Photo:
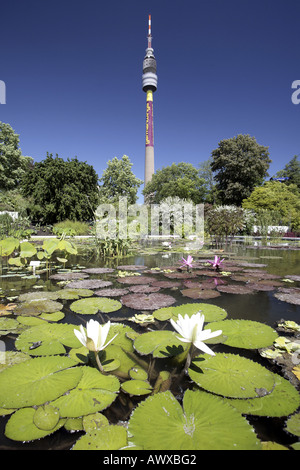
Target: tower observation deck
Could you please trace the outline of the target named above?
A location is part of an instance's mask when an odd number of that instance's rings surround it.
[[[146,54],[143,61],[143,65],[142,86],[143,90],[146,94],[146,128],[145,151],[145,177],[144,184],[146,185],[151,179],[154,172],[154,136],[153,113],[153,94],[157,88],[156,60],[152,46],[151,23],[151,15],[149,15],[148,24],[148,46],[146,50]]]

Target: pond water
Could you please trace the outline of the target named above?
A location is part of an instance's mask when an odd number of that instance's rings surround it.
[[[142,246],[137,254],[120,259],[101,260],[83,255],[70,257],[72,271],[81,272],[85,269],[103,267],[113,268],[113,273],[88,273],[86,280],[102,280],[110,282],[109,288],[129,289],[127,296],[131,294],[142,292],[145,285],[157,287],[157,292],[175,298],[174,306],[189,303],[204,303],[216,305],[226,310],[228,319],[240,319],[257,321],[275,328],[279,322],[289,320],[300,324],[300,250],[296,247],[258,247],[235,244],[219,252],[214,251],[193,253],[195,264],[189,274],[185,268],[179,269],[182,256],[186,258],[188,250],[169,251],[162,249],[161,244]],[[66,286],[60,280],[54,279],[47,273],[41,272],[36,278],[20,271],[9,269],[4,264],[0,281],[2,303],[12,302],[18,304],[18,295],[29,292],[55,291]],[[70,449],[78,438],[78,433],[70,433],[63,428],[51,435],[36,441],[25,443],[10,440],[3,435],[9,416],[5,416],[0,419],[0,449]],[[283,431],[283,420],[279,418],[257,417],[250,417],[249,420],[254,427],[257,434],[263,439],[277,442],[283,445],[288,445],[298,440]],[[115,312],[95,316],[100,320],[122,321],[139,331],[146,331],[148,327],[155,329],[151,324],[145,327],[127,320],[142,311],[148,314],[152,312],[152,308],[134,308],[130,303]],[[73,312],[70,308],[71,300],[63,300],[63,317],[60,323],[84,324],[89,318],[96,317]],[[118,271],[126,271],[130,274],[133,265],[140,267],[139,273],[149,279],[145,283],[137,284],[124,282],[124,277],[117,277]],[[225,259],[222,271],[218,272],[205,264],[206,260],[213,260],[216,252]],[[0,337],[7,350],[15,350],[16,335],[11,334]],[[256,351],[245,351],[244,355],[260,362],[267,363]],[[293,288],[299,303],[289,303],[295,301],[292,297],[278,298],[278,293],[291,294]],[[231,286],[241,287],[240,293],[225,292]],[[52,270],[52,274],[67,272],[61,269]],[[244,293],[243,288],[251,286],[250,293]],[[169,287],[160,281],[175,283]],[[122,296],[115,296],[111,298],[122,300]],[[131,276],[133,281],[139,276]]]

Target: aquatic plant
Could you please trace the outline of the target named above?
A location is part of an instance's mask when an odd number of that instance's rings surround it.
[[[183,265],[182,263],[181,267],[187,267],[188,270],[193,267],[193,258],[190,254],[189,256],[188,254],[187,259],[186,259],[182,257]]]
[[[213,332],[209,329],[203,330],[204,320],[205,322],[205,317],[198,312],[190,317],[186,314],[183,318],[182,315],[178,315],[178,319],[179,320],[175,321],[171,318],[170,321],[175,330],[180,334],[180,337],[177,337],[180,341],[185,342],[190,344],[185,370],[187,371],[188,368],[192,359],[193,346],[203,352],[212,355],[216,354],[203,342],[205,341],[222,334],[222,330],[217,330]]]
[[[300,396],[292,382],[273,372],[273,367],[266,368],[271,348],[291,358],[298,346],[292,338],[284,339],[271,327],[257,321],[228,318],[227,311],[216,305],[199,302],[176,304],[176,297],[182,295],[178,286],[186,283],[187,273],[171,272],[186,275],[179,281],[164,281],[147,268],[147,276],[128,276],[129,270],[138,271],[129,266],[125,278],[109,268],[97,268],[60,272],[50,277],[47,290],[23,293],[14,299],[14,304],[0,305],[0,334],[4,337],[15,338],[15,351],[2,352],[0,379],[0,415],[6,415],[5,436],[10,440],[22,442],[38,440],[61,430],[75,432],[73,450],[103,449],[162,450],[232,449],[255,450],[273,446],[262,442],[248,416],[284,417],[288,431],[298,433]],[[92,278],[82,282],[88,275],[107,274],[117,283],[122,279],[128,290],[177,287],[174,297],[163,294],[125,293],[129,296],[123,303],[124,289],[101,289],[110,281]],[[292,322],[280,323],[280,327],[297,334],[300,326]],[[71,278],[77,280],[60,288],[56,281],[68,282]],[[293,367],[294,381],[299,377],[299,367]],[[221,275],[210,271],[212,284],[215,275],[219,281]],[[82,316],[88,320],[85,327],[81,322]],[[243,286],[234,283],[237,293]],[[108,293],[121,300],[107,298]],[[255,267],[246,263],[242,268]]]
[[[211,260],[206,261],[209,263],[214,267],[215,267],[217,271],[220,269],[222,262],[223,264],[224,258],[221,260],[216,254],[214,260],[215,261],[209,261]]]
[[[101,372],[105,372],[99,358],[98,353],[106,348],[109,344],[116,337],[118,333],[114,336],[110,340],[106,342],[110,327],[110,321],[103,325],[96,321],[92,319],[86,323],[86,332],[81,324],[80,326],[80,330],[74,329],[74,334],[78,339],[89,351],[93,351],[99,368]]]

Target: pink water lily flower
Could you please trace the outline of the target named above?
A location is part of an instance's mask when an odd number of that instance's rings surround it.
[[[187,259],[182,258],[183,264],[180,266],[183,267],[192,268],[192,265],[193,259],[191,255],[188,255]]]
[[[218,270],[221,266],[221,265],[223,262],[225,258],[224,258],[221,260],[216,254],[214,260],[215,261],[209,261],[208,259],[208,263],[209,263]]]

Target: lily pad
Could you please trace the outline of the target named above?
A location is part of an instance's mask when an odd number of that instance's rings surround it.
[[[38,315],[42,313],[42,312],[47,313],[53,313],[63,309],[63,304],[59,302],[51,300],[34,300],[36,301],[23,302],[16,307],[15,312],[16,315]]]
[[[62,300],[73,300],[78,299],[81,297],[89,297],[93,295],[94,291],[90,289],[78,288],[72,289],[69,285],[64,289],[59,290],[61,291],[56,291],[57,297],[58,298]]]
[[[204,300],[219,297],[221,294],[215,290],[211,289],[187,288],[189,289],[187,289],[181,290],[182,295],[193,299],[202,299]]]
[[[221,329],[223,335],[227,337],[224,343],[229,346],[248,349],[257,349],[271,346],[278,336],[277,332],[269,326],[259,322],[247,320],[228,320],[209,323],[209,328],[213,331]]]
[[[42,324],[34,326],[22,332],[16,340],[15,345],[18,350],[34,356],[39,356],[60,354],[64,354],[66,351],[65,346],[75,348],[80,346],[81,344],[74,334],[74,325],[70,324],[51,324],[47,322]]]
[[[65,421],[64,419],[59,419],[56,425],[51,429],[45,430],[41,429],[35,425],[34,421],[34,417],[36,412],[34,408],[22,408],[24,409],[17,410],[10,418],[6,425],[5,432],[5,436],[10,439],[17,441],[25,442],[40,439],[48,435],[53,433],[64,425]]]
[[[75,387],[81,378],[82,372],[80,368],[73,367],[77,363],[68,357],[52,356],[44,358],[44,357],[35,358],[12,366],[2,371],[0,375],[0,407],[5,408],[20,408],[43,404],[49,401],[53,400]]]
[[[109,313],[119,310],[123,305],[117,300],[106,298],[97,298],[93,297],[91,298],[87,298],[78,300],[70,304],[70,309],[73,311],[80,314],[90,315],[95,314],[98,312]]]
[[[37,291],[33,292],[29,292],[22,294],[17,299],[21,302],[31,302],[47,300],[57,300],[58,296],[57,292],[51,291],[42,291],[38,292]]]
[[[108,287],[112,285],[112,282],[110,281],[101,280],[97,279],[88,279],[90,280],[85,280],[75,281],[71,282],[64,287],[67,289],[98,289],[104,287]]]
[[[252,283],[248,283],[247,286],[250,289],[256,291],[266,291],[266,292],[275,290],[277,288],[273,285],[269,285],[258,283],[250,282]]]
[[[22,353],[18,351],[2,351],[1,354],[0,371],[1,372],[2,370],[12,366],[12,365],[24,362],[31,359],[32,358],[28,354]]]
[[[42,405],[44,406],[39,406],[36,410],[33,416],[33,422],[39,429],[43,430],[48,431],[54,428],[58,423],[60,419],[59,410],[51,405]]]
[[[89,432],[84,435],[79,439],[77,441],[72,448],[72,450],[117,450],[122,448],[127,445],[127,433],[125,428],[121,426],[117,425],[108,425],[100,428]]]
[[[121,270],[130,271],[137,271],[147,269],[147,266],[141,265],[120,265],[122,266],[117,266],[117,269]]]
[[[122,304],[130,308],[138,310],[155,310],[162,307],[166,307],[171,305],[176,302],[176,299],[171,296],[166,294],[156,293],[152,293],[148,294],[129,294],[122,297],[121,300]]]
[[[158,320],[164,321],[172,318],[176,321],[179,314],[184,315],[186,314],[190,316],[200,311],[205,317],[205,322],[211,322],[221,320],[227,317],[227,313],[225,309],[211,304],[201,303],[188,303],[178,306],[173,306],[165,308],[160,308],[153,312],[153,316]]]
[[[50,275],[49,278],[55,280],[61,281],[74,280],[84,279],[89,277],[90,276],[86,273],[80,272],[81,273],[75,272],[69,272],[65,273],[61,273]]]
[[[52,402],[53,406],[58,408],[61,417],[75,418],[104,410],[116,399],[120,385],[118,379],[112,375],[103,375],[95,368],[87,366],[82,366],[82,377],[76,388],[73,388],[68,395],[63,395]]]
[[[108,288],[106,289],[102,289],[94,291],[94,294],[98,296],[105,297],[117,297],[128,294],[129,292],[129,290],[124,288]]]
[[[296,411],[300,404],[300,397],[298,392],[294,386],[289,381],[274,373],[275,386],[271,393],[257,398],[247,399],[223,399],[229,404],[237,409],[240,413],[258,416],[278,417],[287,416]]]
[[[149,397],[138,405],[133,412],[129,422],[128,430],[131,436],[132,443],[146,450],[234,450],[259,450],[261,445],[249,423],[235,409],[224,403],[218,397],[199,391],[187,390],[184,395],[182,408],[170,391],[162,392]]]
[[[233,294],[237,294],[241,295],[248,294],[252,294],[253,292],[253,290],[248,287],[240,285],[226,285],[224,286],[217,286],[217,289],[219,292]]]
[[[113,268],[101,267],[99,268],[86,268],[82,270],[84,272],[90,274],[98,274],[113,273],[114,271],[114,269]]]
[[[139,285],[129,286],[129,290],[132,292],[137,293],[151,293],[158,292],[160,289],[160,287],[150,286],[146,284],[144,285]]]
[[[175,356],[180,354],[184,352],[184,350],[188,348],[189,344],[181,342],[177,337],[175,333],[171,331],[160,330],[158,331],[153,331],[142,334],[137,337],[134,341],[134,347],[140,355],[146,355],[151,354],[155,357],[160,358],[165,358]]]
[[[289,417],[289,418],[286,423],[285,430],[290,433],[296,436],[300,437],[300,412],[299,412]]]
[[[278,292],[274,294],[274,298],[275,297],[279,300],[285,302],[296,305],[300,305],[300,293],[286,293]]]
[[[168,288],[172,288],[181,287],[182,283],[179,281],[155,281],[150,284],[155,287]]]
[[[123,277],[118,277],[117,280],[119,283],[126,284],[135,284],[133,285],[147,284],[151,282],[153,280],[152,277],[148,276],[127,276]]]
[[[135,395],[137,396],[146,395],[152,392],[152,387],[149,382],[145,380],[133,379],[123,382],[121,386],[122,390],[130,395]]]
[[[204,355],[198,357],[193,360],[189,372],[190,378],[201,387],[210,392],[220,395],[233,398],[252,398],[261,396],[261,391],[264,390],[266,394],[271,393],[275,383],[273,374],[261,365],[239,355],[224,353],[215,353],[217,355],[208,357]]]

